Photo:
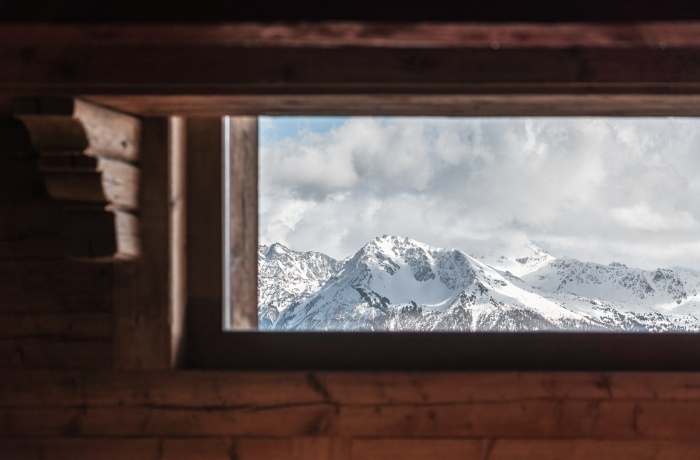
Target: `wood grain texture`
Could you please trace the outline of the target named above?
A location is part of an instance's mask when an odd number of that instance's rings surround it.
[[[57,338],[14,338],[6,340],[0,340],[0,368],[5,369],[106,369],[111,368],[111,358],[112,340],[104,338],[76,339],[61,337]]]
[[[352,439],[313,437],[281,439],[233,439],[224,437],[207,439],[185,439],[162,438],[139,439],[85,438],[50,438],[0,439],[0,448],[9,458],[53,460],[79,459],[120,460],[126,458],[137,460],[229,460],[233,458],[241,460],[273,459],[278,460],[392,460],[399,458],[410,460],[522,460],[535,458],[547,460],[573,459],[582,460],[593,458],[604,460],[617,460],[621,458],[633,460],[694,460],[700,452],[700,443],[696,441],[620,440],[544,440],[479,439],[433,440],[397,439]]]
[[[139,149],[141,153],[141,174],[147,179],[139,189],[141,257],[132,264],[119,268],[115,302],[115,340],[114,357],[115,366],[122,369],[139,369],[168,368],[170,364],[170,296],[169,279],[170,245],[169,130],[167,117],[143,120],[143,133]]]
[[[135,215],[127,212],[109,210],[99,207],[77,206],[69,206],[64,212],[62,231],[66,247],[66,256],[78,260],[109,259],[126,259],[137,258],[141,252],[140,243],[139,220]]]
[[[28,260],[57,259],[64,256],[65,250],[61,236],[61,224],[63,216],[63,209],[60,204],[52,201],[40,201],[20,203],[0,201],[0,260],[6,261],[15,260]]]
[[[610,401],[627,402],[655,401],[700,403],[700,373],[565,373],[559,372],[511,373],[433,373],[263,372],[201,371],[183,370],[179,371],[147,371],[133,372],[111,371],[89,372],[8,372],[5,379],[0,380],[0,405],[4,407],[25,406],[79,407],[87,405],[111,406],[175,407],[185,409],[264,407],[325,404],[343,406],[368,407],[397,405],[406,407],[464,405],[472,403],[491,404],[511,404],[549,401],[606,402]]]
[[[269,437],[276,438],[314,436],[349,437],[407,437],[443,439],[460,438],[591,439],[647,439],[696,440],[700,424],[699,405],[693,402],[641,401],[567,401],[546,400],[515,403],[477,403],[440,405],[336,406],[326,403],[303,404],[283,406],[205,407],[200,408],[160,407],[89,406],[81,408],[28,407],[3,409],[3,415],[13,421],[4,433],[10,437],[61,436],[68,432],[77,437]]]
[[[138,209],[139,203],[138,191],[140,180],[140,174],[138,168],[126,163],[104,159],[100,159],[95,169],[91,170],[84,168],[49,168],[45,166],[42,169],[48,194],[54,199],[62,201],[101,204],[110,208],[129,211]]]
[[[561,92],[580,91],[595,94],[612,90],[663,93],[671,91],[697,95],[700,70],[698,64],[699,48],[613,48],[591,47],[558,49],[544,48],[497,49],[487,48],[367,48],[359,47],[321,48],[193,46],[147,45],[129,45],[104,47],[83,45],[73,47],[26,45],[28,46],[0,46],[0,65],[7,70],[0,75],[0,91],[18,94],[32,94],[50,92],[76,95],[193,94],[380,94],[393,93],[416,94],[474,94],[506,88],[521,94],[537,94],[540,90],[558,88]],[[132,72],[133,68],[149,69],[141,72]]]
[[[169,121],[170,141],[169,166],[169,196],[170,210],[169,233],[169,272],[170,358],[170,366],[176,368],[182,366],[186,355],[186,344],[185,323],[187,303],[187,198],[187,137],[185,120],[178,117],[171,117]]]
[[[34,148],[41,152],[81,151],[86,155],[113,158],[129,162],[138,161],[138,147],[140,140],[140,122],[136,118],[95,104],[72,98],[52,98],[51,97],[17,99],[14,103],[14,112],[26,126],[30,134]]]
[[[229,195],[223,199],[229,199],[229,235],[224,237],[229,238],[230,305],[223,308],[231,308],[231,326],[235,329],[257,330],[258,322],[257,287],[258,215],[258,124],[257,117],[229,117],[230,140],[229,151],[224,153],[229,159],[230,170],[224,172],[228,175],[229,185]]]
[[[47,339],[64,338],[73,340],[86,339],[99,339],[110,338],[112,334],[112,315],[108,313],[44,313],[42,314],[0,314],[0,340],[17,339]]]
[[[679,47],[696,47],[700,45],[700,23],[691,21],[672,22],[652,22],[632,24],[584,24],[580,23],[558,24],[522,23],[500,24],[496,27],[492,24],[460,23],[433,24],[427,23],[405,24],[370,24],[354,22],[336,22],[289,24],[268,24],[252,23],[197,25],[189,24],[167,25],[121,25],[107,24],[78,27],[54,24],[28,25],[3,25],[0,29],[0,41],[6,45],[26,44],[28,35],[32,36],[34,43],[45,41],[51,45],[77,46],[87,43],[97,46],[136,45],[145,43],[167,45],[266,46],[303,47],[387,47],[438,48],[443,47],[466,48],[521,48],[540,47],[547,48],[600,47],[613,48],[646,47],[664,49]]]
[[[186,120],[187,132],[187,210],[187,229],[188,267],[187,290],[190,299],[212,299],[222,305],[223,287],[223,224],[222,220],[223,208],[222,166],[223,162],[223,123],[221,117],[193,117]]]
[[[110,312],[113,305],[112,292],[114,267],[108,264],[89,264],[60,260],[15,260],[11,261],[0,261],[0,312],[5,313],[94,312]]]
[[[252,94],[203,96],[189,95],[169,96],[165,95],[129,96],[90,96],[91,100],[132,113],[150,116],[161,116],[172,113],[191,116],[256,115],[368,115],[471,116],[700,116],[700,94],[687,94],[667,94],[638,94],[631,88],[628,94],[619,94],[612,90],[610,94],[587,94],[585,89],[580,90],[573,88],[561,89],[559,93],[549,91],[545,88],[531,88],[532,94],[517,94],[517,89],[498,88],[494,89],[484,88],[480,94],[302,94],[256,95]],[[569,92],[581,94],[565,94]]]

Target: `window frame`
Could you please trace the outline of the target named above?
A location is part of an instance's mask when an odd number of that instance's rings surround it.
[[[90,25],[29,23],[0,26],[0,47],[9,70],[0,77],[1,95],[61,95],[80,98],[144,118],[184,117],[185,126],[201,117],[229,115],[295,115],[586,116],[700,116],[700,24],[695,17],[685,22],[650,22],[648,17],[612,24],[590,18],[580,23],[457,22],[440,24],[413,22],[391,24],[322,22],[315,24],[204,23],[184,29],[179,25],[94,24]],[[188,368],[288,369],[324,369],[681,370],[700,370],[700,334],[638,335],[537,335],[544,339],[504,334],[419,335],[416,353],[408,354],[401,344],[412,345],[410,334],[371,335],[358,342],[341,333],[326,337],[285,332],[275,336],[258,333],[225,334],[221,330],[221,274],[213,276],[220,267],[221,246],[202,255],[189,243],[222,239],[220,213],[208,212],[220,198],[220,184],[210,180],[221,171],[221,153],[196,152],[206,141],[188,142],[187,148],[187,313],[185,341]],[[139,262],[154,274],[146,282],[128,277],[116,287],[128,297],[114,296],[118,311],[115,323],[115,351],[129,355],[125,368],[157,368],[173,366],[173,347],[182,348],[174,303],[161,286],[173,287],[163,255]],[[164,192],[161,174],[167,165],[160,165],[144,176],[144,184]],[[210,157],[208,176],[198,181],[191,161],[196,157]],[[168,160],[164,141],[154,134],[150,156]],[[136,283],[146,289],[159,288],[158,303],[132,290]],[[149,224],[167,234],[169,224],[161,220]],[[158,199],[158,213],[172,206],[172,201]],[[395,351],[378,355],[377,347]],[[193,218],[193,202],[201,205]]]
[[[224,331],[222,313],[225,308],[225,294],[222,290],[222,298],[190,299],[187,323],[187,368],[203,369],[277,370],[432,371],[695,371],[700,368],[700,334],[692,333],[494,332],[467,333],[463,332],[307,332]],[[255,231],[246,233],[242,227],[237,233],[238,241],[231,241],[222,233],[222,254],[229,245],[238,247],[235,257],[240,257],[247,246],[249,259],[255,257],[254,264],[242,264],[244,274],[241,269],[231,271],[232,279],[243,278],[257,292],[257,200],[241,200],[250,208],[237,213],[255,216]],[[224,156],[231,159],[223,164],[245,166],[245,173],[252,179],[247,186],[249,192],[252,185],[257,192],[257,161],[242,161],[252,151],[257,152],[257,129],[255,139],[227,136],[222,128]],[[257,313],[257,296],[237,297],[234,293],[233,302]],[[220,186],[224,190],[224,174],[228,173],[241,179],[242,170],[224,169]],[[197,178],[189,178],[189,187],[198,187]],[[248,116],[239,120],[249,120],[258,118]],[[626,110],[625,116],[635,111]]]

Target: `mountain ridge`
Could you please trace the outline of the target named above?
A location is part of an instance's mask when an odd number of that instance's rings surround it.
[[[557,258],[529,242],[525,256],[490,260],[486,257],[476,258],[456,249],[442,249],[404,237],[383,235],[368,242],[350,258],[340,261],[317,252],[297,252],[277,243],[259,248],[259,298],[260,328],[267,330],[301,330],[534,331],[541,330],[680,331],[700,330],[697,314],[700,309],[700,276],[687,272],[677,273],[672,270],[645,271],[614,263],[607,266],[565,258]]]

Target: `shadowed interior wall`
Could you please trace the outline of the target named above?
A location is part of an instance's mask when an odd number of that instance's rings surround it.
[[[295,372],[240,372],[149,369],[139,358],[155,355],[143,333],[137,342],[115,333],[124,322],[136,327],[159,317],[142,318],[136,313],[153,307],[144,296],[124,297],[121,275],[137,262],[67,262],[61,229],[64,205],[50,199],[22,124],[9,118],[9,107],[3,95],[0,104],[0,204],[0,459],[61,459],[439,459],[700,459],[700,373],[627,373],[485,372],[481,373]],[[678,68],[655,69],[653,52],[635,72],[640,84],[658,85],[662,94],[668,78],[683,95],[693,92],[698,80],[697,51],[682,48],[675,53],[684,59]],[[88,90],[93,78],[106,88],[110,75],[91,68],[83,59],[93,56],[77,52],[69,56],[78,71],[88,69],[73,82],[70,67],[28,68],[35,89],[58,79]],[[431,79],[446,72],[429,61],[411,61],[401,53],[395,53],[399,77],[417,67],[429,66]],[[312,71],[300,75],[281,75],[300,91],[318,80]],[[606,91],[605,76],[580,73],[576,68],[562,77],[589,79]],[[328,84],[337,89],[343,77],[326,62]],[[238,94],[244,97],[252,82],[242,73]],[[198,77],[190,68],[181,84],[185,87]],[[615,64],[602,53],[591,55],[605,66]],[[266,63],[259,59],[256,78],[266,75]],[[33,63],[32,50],[25,50],[18,59]],[[197,206],[197,191],[190,191],[188,207]],[[296,52],[281,49],[275,55],[293,57]],[[11,90],[21,92],[21,84],[12,82]],[[125,60],[130,54],[120,51],[115,56]],[[585,80],[576,91],[588,92]],[[115,362],[127,350],[129,359]],[[567,53],[573,61],[581,58],[575,53]],[[127,83],[131,75],[123,73],[120,78]],[[251,56],[251,50],[238,51],[242,55]],[[281,84],[274,78],[269,87]]]

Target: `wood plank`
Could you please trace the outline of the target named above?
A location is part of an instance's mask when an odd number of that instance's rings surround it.
[[[566,441],[558,440],[512,440],[508,439],[484,440],[435,440],[399,439],[373,440],[359,439],[352,442],[352,460],[386,460],[400,458],[406,460],[430,459],[443,460],[484,460],[523,460],[535,458],[545,460],[565,459],[576,460],[586,460],[594,458],[600,460],[616,460],[621,459],[640,460],[663,459],[667,460],[682,459],[695,459],[700,453],[700,442],[696,441],[609,440],[589,440],[583,439]]]
[[[112,334],[112,313],[71,313],[13,314],[0,314],[0,340],[13,339],[42,339],[47,338],[58,339],[62,338],[69,339],[95,339],[110,338]]]
[[[524,402],[531,401],[663,401],[700,402],[700,375],[683,373],[388,373],[344,373],[326,372],[304,373],[257,373],[193,371],[103,372],[37,372],[6,373],[0,383],[0,406],[40,405],[45,406],[120,405],[125,406],[174,406],[188,408],[223,406],[268,406],[328,402],[340,405],[372,405],[411,404],[415,405]]]
[[[111,367],[111,358],[112,342],[108,339],[81,339],[77,340],[60,338],[24,339],[0,340],[0,368],[5,369],[103,369]]]
[[[0,449],[6,457],[16,460],[34,459],[51,460],[94,459],[101,460],[122,459],[175,460],[229,460],[233,458],[240,460],[258,460],[263,459],[286,460],[349,460],[349,441],[331,438],[256,439],[237,439],[223,438],[201,439],[124,439],[102,438],[32,438],[28,439],[0,439]]]
[[[0,29],[0,42],[14,45],[26,43],[28,34],[36,41],[52,39],[50,44],[60,43],[64,46],[75,46],[90,43],[96,46],[135,45],[146,43],[165,45],[202,45],[267,47],[271,46],[294,47],[402,47],[425,48],[441,47],[470,48],[490,48],[496,44],[501,48],[527,48],[532,47],[555,48],[584,47],[655,47],[659,48],[696,47],[700,45],[700,23],[691,21],[636,23],[632,24],[586,24],[580,23],[558,24],[524,23],[498,24],[457,23],[371,24],[356,22],[338,22],[287,24],[265,24],[255,23],[198,25],[194,24],[163,25],[113,24],[88,24],[81,27],[54,24],[28,25],[3,25]]]
[[[187,230],[188,266],[187,291],[190,299],[212,299],[222,305],[223,287],[223,227],[222,216],[223,204],[222,199],[223,127],[223,123],[221,117],[193,118],[186,119],[187,131],[187,149],[189,153],[187,159]]]
[[[12,420],[6,434],[10,436],[59,436],[70,430],[72,436],[149,437],[209,437],[213,436],[258,437],[333,436],[350,438],[357,437],[503,438],[560,439],[593,438],[632,439],[639,438],[696,440],[700,417],[697,403],[607,401],[530,401],[518,403],[482,403],[421,406],[335,406],[331,404],[298,404],[262,407],[227,407],[223,406],[195,408],[159,407],[88,406],[81,408],[4,408],[4,416]],[[682,405],[686,405],[679,418],[665,417],[657,420],[664,428],[646,423],[641,414],[658,410],[670,415]]]
[[[68,256],[77,259],[85,259],[114,258],[129,259],[138,257],[140,253],[139,221],[135,215],[126,212],[106,210],[101,208],[79,207],[71,206],[64,211],[63,234]]]
[[[0,65],[7,70],[0,75],[0,90],[16,94],[47,92],[88,95],[127,94],[287,94],[291,93],[362,94],[398,93],[415,94],[465,94],[509,88],[515,93],[536,94],[545,89],[556,89],[562,92],[581,91],[592,94],[613,89],[650,93],[673,91],[697,95],[700,68],[697,64],[699,50],[695,48],[654,49],[646,48],[600,48],[596,47],[561,49],[526,48],[522,49],[444,48],[310,48],[250,47],[139,45],[96,47],[87,44],[73,47],[40,47],[29,45],[0,47]],[[132,72],[133,67],[148,68],[149,72]]]
[[[0,261],[0,313],[59,312],[111,312],[113,303],[112,294],[113,268],[110,264],[89,264],[60,260],[16,261]]]
[[[61,236],[60,227],[63,212],[61,204],[51,201],[38,201],[34,202],[22,202],[18,203],[0,202],[0,260],[19,260],[56,259],[64,256],[65,250]]]
[[[71,439],[49,438],[35,438],[26,440],[16,440],[0,439],[0,450],[6,458],[16,460],[79,460],[83,459],[104,460],[153,460],[160,459],[161,441],[154,439]]]
[[[169,233],[169,286],[170,366],[175,368],[183,366],[186,358],[186,344],[185,325],[187,302],[187,208],[187,136],[185,120],[178,117],[169,118],[170,140],[169,165],[169,198],[170,210]]]
[[[288,404],[307,404],[324,402],[327,398],[313,386],[313,380],[306,374],[271,373],[255,374],[228,372],[172,371],[108,372],[56,372],[34,371],[8,372],[0,382],[0,406],[45,406],[74,407],[88,405],[113,406],[165,406],[186,408],[248,406],[276,406]]]
[[[103,460],[120,459],[211,460],[235,458],[239,460],[273,459],[278,460],[312,460],[317,459],[350,460],[391,460],[399,458],[407,460],[429,459],[442,460],[501,460],[510,459],[515,460],[536,458],[546,460],[562,459],[585,460],[592,458],[603,460],[616,460],[621,458],[633,460],[691,460],[697,458],[700,447],[698,441],[610,440],[508,440],[478,440],[355,439],[347,442],[352,451],[346,455],[342,450],[320,450],[327,446],[340,445],[344,440],[333,438],[246,439],[215,438],[211,439],[132,439],[86,438],[73,439],[59,438],[32,438],[28,439],[0,439],[0,449],[9,458],[20,460],[29,459],[60,460],[86,458]]]
[[[140,210],[139,215],[141,255],[133,264],[118,267],[115,285],[115,333],[114,362],[118,369],[164,369],[172,366],[171,308],[172,304],[170,282],[171,233],[170,149],[169,122],[167,118],[144,119],[140,148],[141,172],[147,179],[140,188]]]
[[[43,169],[46,186],[50,196],[54,199],[62,201],[91,203],[107,205],[114,209],[129,210],[134,210],[138,208],[139,169],[126,163],[101,159],[95,171],[73,168],[61,168]]]
[[[42,152],[80,151],[89,156],[101,156],[129,162],[138,162],[138,147],[140,140],[140,121],[136,118],[95,104],[72,98],[43,98],[16,100],[13,107],[16,115],[23,121],[29,132],[34,148]]]
[[[228,271],[230,304],[223,308],[230,308],[231,323],[224,326],[247,330],[257,330],[258,324],[257,282],[258,246],[258,124],[257,117],[229,117],[230,140],[229,151],[224,153],[228,158],[227,165],[229,169],[223,172],[228,175],[227,193],[224,195],[225,205],[229,218],[227,228],[229,232],[228,239]]]
[[[700,96],[696,94],[672,94],[672,87],[667,94],[641,94],[632,90],[630,94],[561,94],[578,90],[573,88],[561,89],[558,94],[544,88],[532,89],[540,94],[514,94],[512,90],[483,88],[482,92],[491,94],[301,94],[258,95],[252,94],[204,96],[198,95],[90,96],[89,99],[127,112],[148,116],[162,116],[173,113],[191,116],[258,115],[373,115],[377,116],[404,115],[433,116],[596,116],[700,116]]]

